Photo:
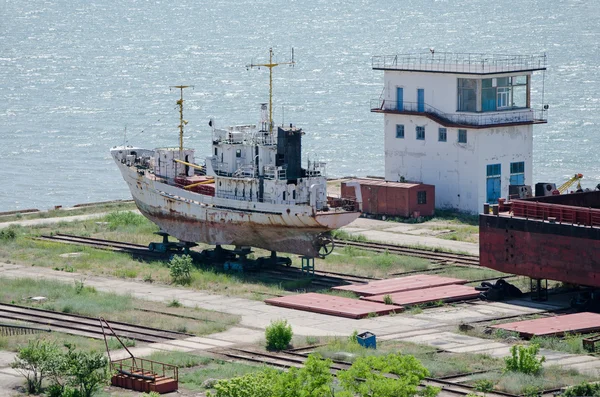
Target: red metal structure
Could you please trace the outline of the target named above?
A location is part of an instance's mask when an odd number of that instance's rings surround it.
[[[435,209],[435,186],[426,184],[393,182],[377,179],[355,179],[348,182],[342,182],[341,187],[341,194],[343,198],[349,198],[355,195],[354,186],[346,186],[352,182],[357,182],[361,185],[362,205],[362,212],[367,214],[376,215],[397,216],[406,217],[427,216],[433,216]]]
[[[480,265],[504,272],[522,275],[537,279],[547,279],[587,286],[600,287],[600,191],[586,192],[515,200],[501,204],[498,215],[480,214]]]

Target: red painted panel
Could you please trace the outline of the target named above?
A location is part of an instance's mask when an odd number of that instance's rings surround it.
[[[527,276],[532,278],[553,280],[588,286],[600,287],[600,241],[598,240],[561,235],[547,234],[515,230],[510,228],[506,229],[496,228],[481,222],[480,227],[480,265],[504,272]]]
[[[460,300],[473,299],[479,297],[479,292],[473,287],[462,285],[446,285],[442,286],[393,293],[391,294],[383,294],[365,297],[360,298],[365,300],[383,303],[386,295],[390,296],[394,304],[401,305],[413,305],[440,301],[449,302]]]
[[[357,319],[366,317],[373,313],[380,315],[385,315],[394,312],[400,312],[404,310],[401,306],[387,305],[379,303],[363,301],[356,299],[347,298],[315,293],[307,293],[305,294],[266,299],[265,303],[276,306],[325,314],[342,317]]]
[[[559,316],[495,325],[490,328],[499,328],[517,332],[524,337],[541,336],[561,335],[565,333],[579,333],[594,332],[600,330],[600,314],[586,312],[581,313],[570,314]]]
[[[468,282],[467,280],[431,275],[413,275],[404,277],[390,279],[380,280],[363,284],[356,284],[333,287],[332,290],[350,291],[362,296],[369,296],[383,294],[388,294],[396,292],[414,290],[452,284],[464,284]]]

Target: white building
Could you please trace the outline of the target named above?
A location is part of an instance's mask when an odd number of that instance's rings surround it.
[[[473,213],[481,212],[483,203],[495,203],[499,197],[508,197],[509,185],[532,185],[533,124],[546,123],[545,109],[534,110],[530,107],[532,72],[546,70],[546,56],[518,56],[440,53],[432,51],[426,54],[419,54],[373,57],[372,69],[384,71],[384,87],[381,97],[371,103],[371,112],[384,113],[385,155],[385,179],[391,181],[413,181],[436,185],[436,208],[453,208]]]

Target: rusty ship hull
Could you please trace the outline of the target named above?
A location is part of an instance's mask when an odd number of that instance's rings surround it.
[[[320,237],[324,233],[347,225],[360,216],[358,209],[348,211],[341,208],[329,208],[325,211],[317,211],[312,205],[291,205],[235,200],[196,193],[170,184],[147,172],[141,172],[133,165],[129,165],[116,159],[116,148],[113,155],[123,177],[127,183],[136,204],[141,213],[161,228],[165,232],[181,241],[190,242],[199,242],[215,245],[229,245],[254,247],[275,251],[315,257],[319,256],[320,244]]]
[[[585,286],[600,287],[600,191],[588,192],[521,200],[515,200],[497,215],[487,214],[480,214],[480,265],[504,272],[526,276],[536,279],[547,279]]]

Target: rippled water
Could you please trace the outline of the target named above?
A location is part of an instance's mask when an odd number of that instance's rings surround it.
[[[268,70],[245,70],[246,63],[267,61],[268,48],[273,45],[278,61],[287,61],[291,47],[295,47],[296,68],[280,67],[275,70],[275,122],[293,123],[305,129],[304,155],[327,161],[329,176],[362,175],[383,175],[383,116],[369,113],[369,99],[378,97],[384,84],[382,72],[370,70],[371,55],[426,51],[430,46],[439,51],[523,54],[547,53],[549,68],[545,78],[544,102],[550,104],[549,124],[534,127],[534,180],[562,182],[577,171],[585,174],[585,186],[593,187],[600,182],[599,148],[600,13],[594,1],[526,0],[519,2],[405,0],[401,2],[313,0],[146,1],[141,0],[92,2],[76,0],[0,1],[0,211],[126,198],[130,195],[108,153],[108,148],[127,140],[130,144],[148,147],[177,144],[176,91],[169,91],[169,85],[194,84],[194,90],[186,93],[187,145],[196,147],[200,158],[209,154],[210,132],[206,121],[213,116],[219,126],[258,122],[259,103],[268,101]],[[541,74],[536,74],[534,104],[541,105]]]

